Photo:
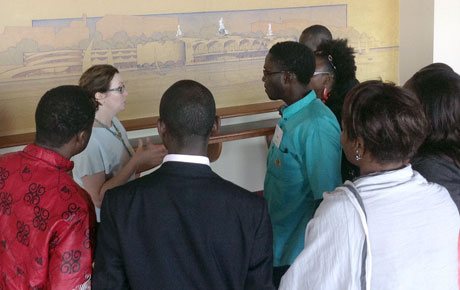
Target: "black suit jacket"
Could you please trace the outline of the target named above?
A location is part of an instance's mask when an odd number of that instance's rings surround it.
[[[153,173],[107,192],[102,203],[101,221],[98,236],[93,284],[94,289],[178,289],[208,289],[212,290],[233,289],[272,289],[272,230],[266,204],[263,198],[257,196],[218,176],[207,165],[179,162],[166,162]]]

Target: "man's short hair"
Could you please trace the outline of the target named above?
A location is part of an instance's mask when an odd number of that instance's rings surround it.
[[[313,25],[311,26],[306,28],[302,33],[299,39],[299,42],[307,46],[314,51],[315,51],[320,44],[325,41],[332,40],[332,35],[329,29],[326,27],[322,25]]]
[[[170,134],[182,145],[186,145],[191,137],[201,137],[204,139],[208,138],[210,134],[215,121],[216,111],[216,107],[213,95],[204,85],[192,80],[182,80],[175,83],[165,91],[161,99],[160,106],[160,118],[167,128]]]
[[[303,84],[308,84],[315,70],[315,58],[313,52],[306,46],[302,44],[296,42],[290,41],[280,42],[272,46],[272,47],[269,51],[273,61],[283,70],[295,73],[299,82]]]
[[[38,103],[35,114],[36,130],[36,136],[35,140],[37,144],[53,148],[58,148],[69,142],[75,136],[80,132],[91,128],[94,120],[96,108],[96,102],[93,96],[88,92],[78,86],[72,85],[65,85],[51,89],[44,94]]]
[[[368,81],[354,87],[346,96],[342,114],[342,119],[345,132],[350,140],[355,140],[360,136],[364,141],[364,145],[366,149],[378,163],[383,164],[394,162],[402,162],[412,158],[425,138],[426,134],[427,123],[422,106],[417,97],[409,91],[399,87],[379,81]]]

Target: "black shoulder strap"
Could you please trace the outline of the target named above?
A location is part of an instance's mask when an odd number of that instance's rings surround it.
[[[352,185],[348,183],[344,183],[343,186],[347,187],[354,195],[358,202],[358,203],[363,211],[366,218],[367,221],[367,216],[362,199],[358,192],[358,191],[355,186]]]
[[[367,239],[366,234],[365,236],[362,253],[362,269],[360,278],[361,284],[361,289],[364,290],[366,289],[366,268],[367,248]],[[367,222],[367,216],[361,196],[359,194],[357,189],[351,184],[344,183],[343,186],[347,187],[354,195],[356,198],[360,206],[364,213]]]

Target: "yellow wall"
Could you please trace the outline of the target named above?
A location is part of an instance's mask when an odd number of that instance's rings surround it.
[[[319,22],[326,25],[334,23],[336,15],[329,15],[327,8],[331,5],[346,5],[345,28],[334,28],[334,37],[347,37],[351,46],[357,48],[356,60],[358,68],[357,75],[360,80],[379,78],[398,82],[399,44],[399,0],[342,0],[330,1],[308,0],[263,1],[259,0],[246,1],[239,0],[197,1],[175,0],[163,1],[141,0],[124,1],[94,0],[45,0],[38,2],[34,0],[8,1],[2,0],[0,12],[0,53],[5,57],[5,51],[19,40],[28,38],[37,39],[51,47],[55,43],[71,43],[73,36],[64,29],[55,34],[53,27],[44,27],[31,30],[32,20],[62,19],[77,18],[72,24],[72,30],[75,35],[88,35],[89,31],[82,17],[103,17],[111,15],[112,23],[120,24],[117,19],[121,21],[129,15],[137,15],[229,11],[233,12],[274,8],[305,7],[315,6],[323,8],[314,11],[321,11]],[[82,55],[83,61],[71,51],[66,55],[65,64],[70,67],[83,64],[83,70],[89,65],[97,63],[96,55],[104,53],[107,60],[114,61],[118,55],[132,56],[134,63],[138,55],[138,65],[150,62],[150,76],[142,72],[136,74],[136,67],[121,72],[126,80],[129,93],[127,109],[120,114],[121,119],[131,119],[151,116],[157,114],[159,98],[164,90],[178,78],[192,78],[209,86],[214,93],[219,107],[267,101],[261,81],[263,59],[259,55],[251,65],[234,60],[227,62],[223,70],[218,62],[207,67],[205,73],[199,65],[183,66],[172,77],[162,70],[154,71],[158,57],[181,62],[181,58],[174,57],[182,48],[173,45],[169,50],[167,42],[131,48],[110,49],[104,52],[85,51]],[[0,136],[34,131],[33,118],[36,104],[41,95],[49,88],[64,84],[76,84],[80,73],[75,71],[61,73],[60,68],[46,66],[66,51],[62,50],[49,56],[41,53],[29,55],[24,54],[24,66],[15,64],[0,65]],[[19,72],[30,72],[30,64],[43,70],[43,74],[16,78],[11,77]],[[295,19],[288,23],[281,24],[290,29],[298,23],[309,23],[308,15],[301,19]],[[187,53],[199,40],[192,39],[184,40]],[[115,33],[107,18],[105,28],[106,33]],[[281,41],[281,38],[267,39],[264,45],[270,47],[274,41]],[[175,26],[173,17],[164,21],[166,27]],[[216,51],[227,40],[217,38]],[[144,27],[156,27],[163,22],[157,24],[153,20]],[[262,18],[256,25],[266,25]],[[157,51],[157,55],[149,55],[148,51]],[[280,24],[274,23],[273,28],[275,31]],[[237,46],[236,41],[229,49]],[[296,27],[300,31],[305,27]],[[212,40],[202,45],[209,45]],[[248,39],[254,43],[259,41]]]
[[[32,0],[8,1],[2,0],[0,12],[0,32],[6,26],[29,26],[33,19],[79,18],[82,14],[86,13],[88,17],[103,16],[109,14],[132,15],[198,12],[205,11],[246,10],[250,9],[277,8],[339,4],[349,4],[349,22],[350,26],[358,27],[361,31],[370,35],[374,35],[387,42],[397,44],[399,35],[399,0],[350,0],[344,1],[296,0],[274,1],[254,0],[250,1],[244,0],[216,0],[212,1],[196,0],[192,1],[182,0],[159,1],[145,0],[118,1],[110,0],[83,0],[79,1],[69,0],[44,0],[40,1]]]

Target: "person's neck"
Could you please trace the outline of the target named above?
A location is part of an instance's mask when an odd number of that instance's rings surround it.
[[[311,91],[309,88],[301,86],[299,86],[291,91],[285,98],[285,102],[288,106],[293,104],[298,101],[302,99]]]
[[[35,142],[35,145],[46,149],[54,152],[66,158],[66,159],[70,159],[74,154],[69,150],[69,146],[66,144],[59,148],[52,147]]]
[[[95,123],[97,124],[98,122],[97,121],[108,127],[111,127],[112,125],[112,120],[115,115],[103,110],[102,111],[101,108],[96,112],[95,117],[96,121],[97,120]]]
[[[405,162],[395,162],[382,164],[375,162],[371,162],[373,163],[362,164],[360,167],[360,175],[366,175],[374,173],[381,172],[390,171],[400,169],[407,165],[407,163]]]
[[[190,155],[203,156],[207,156],[207,148],[208,143],[206,142],[193,142],[193,145],[187,146],[179,146],[171,144],[164,144],[167,149],[169,154],[175,154]]]

